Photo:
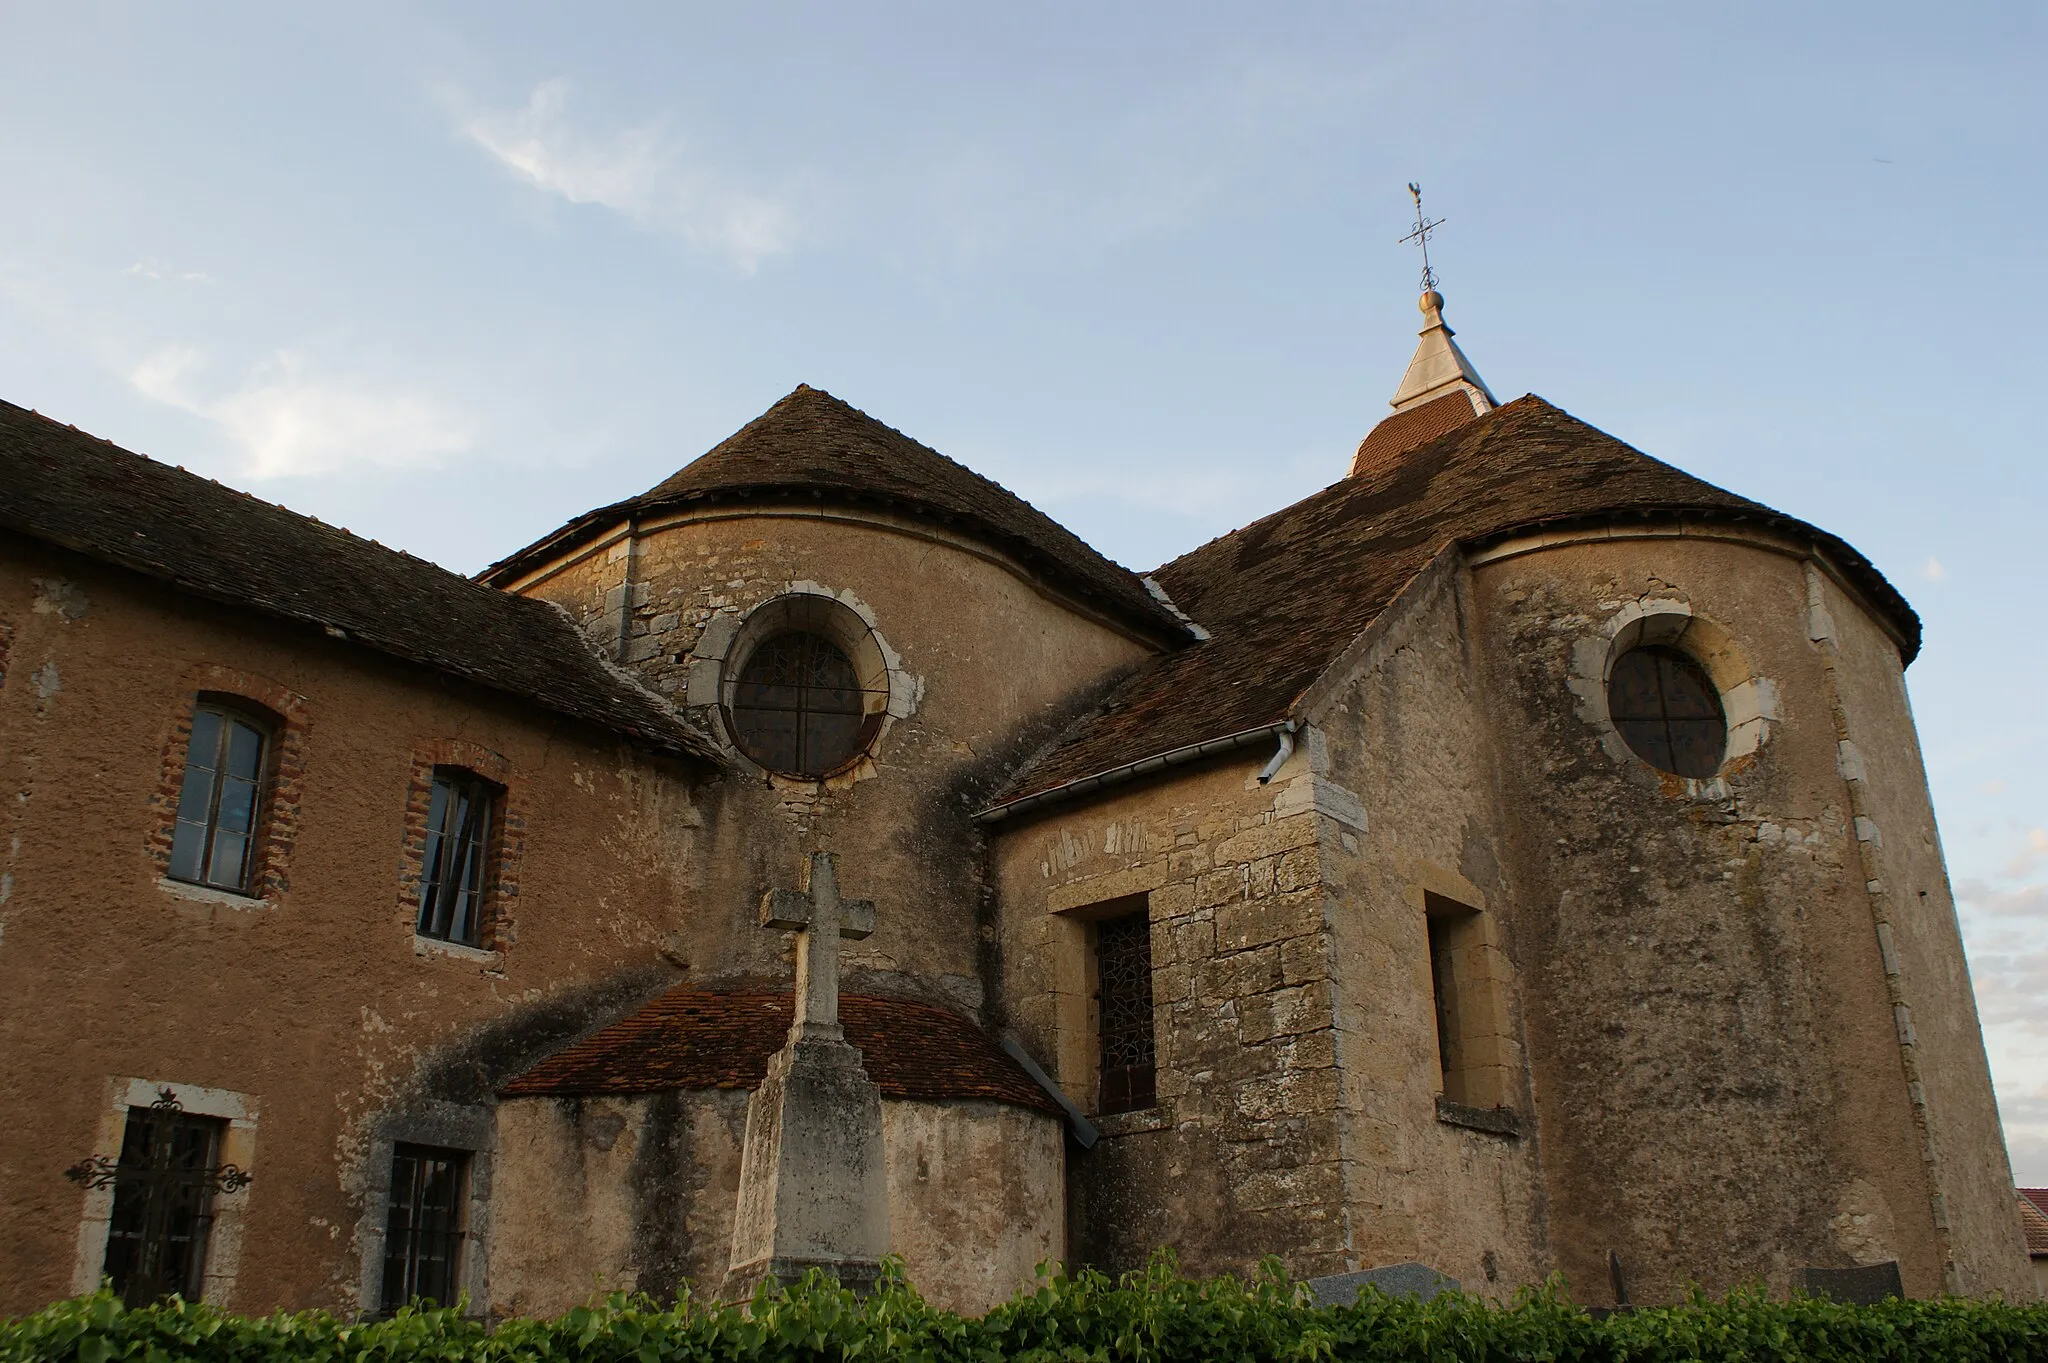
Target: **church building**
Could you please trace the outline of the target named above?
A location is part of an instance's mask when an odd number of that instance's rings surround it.
[[[1906,1294],[2035,1292],[1907,690],[1920,621],[1878,569],[1842,539],[1663,464],[1533,395],[1500,404],[1453,339],[1435,290],[1394,402],[1324,489],[1140,576],[1112,562],[1023,500],[835,396],[804,385],[646,493],[588,511],[469,579],[0,402],[0,1225],[0,1314],[112,1283],[132,1301],[176,1292],[246,1312],[319,1307],[369,1316],[424,1297],[490,1315],[551,1314],[610,1290],[727,1296],[819,1266],[859,1287],[892,1254],[931,1301],[976,1313],[1030,1284],[1040,1263],[1131,1269],[1168,1245],[1191,1274],[1246,1273],[1271,1254],[1302,1279],[1418,1262],[1494,1299],[1561,1271],[1582,1304],[1660,1303],[1758,1278],[1780,1294],[1821,1271],[1892,1265]]]

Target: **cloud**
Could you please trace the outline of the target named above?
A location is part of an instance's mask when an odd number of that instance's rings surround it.
[[[1929,556],[1924,563],[1921,574],[1925,580],[1934,583],[1940,583],[1946,579],[1947,571],[1944,565],[1935,557]]]
[[[122,275],[163,281],[212,283],[212,277],[203,271],[173,269],[152,258],[146,258],[132,264],[122,271]]]
[[[127,379],[139,393],[220,425],[246,456],[243,474],[256,479],[321,476],[367,465],[386,468],[429,468],[472,447],[473,437],[467,423],[426,395],[313,374],[302,357],[282,350],[251,368],[238,384],[209,396],[204,391],[205,356],[193,347],[179,346],[157,351],[132,370]]]
[[[725,182],[706,165],[691,162],[681,141],[656,124],[604,133],[588,133],[573,126],[568,114],[570,83],[558,77],[537,84],[523,107],[507,111],[471,113],[461,120],[460,131],[514,174],[538,188],[573,203],[607,207],[643,229],[676,234],[697,248],[724,256],[744,271],[791,249],[797,237],[795,215],[788,203]]]

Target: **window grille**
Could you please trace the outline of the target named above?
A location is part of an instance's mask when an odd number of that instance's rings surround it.
[[[1641,759],[1662,770],[1697,779],[1712,778],[1718,771],[1727,750],[1727,724],[1717,689],[1698,662],[1679,650],[1658,644],[1634,648],[1615,661],[1608,682],[1609,715],[1628,745]]]
[[[1100,1074],[1099,1110],[1106,1114],[1150,1108],[1156,1102],[1155,1044],[1149,911],[1140,911],[1100,921],[1095,928],[1098,983]]]
[[[249,884],[258,815],[260,811],[268,735],[265,728],[251,718],[216,705],[202,704],[195,709],[176,819],[169,870],[171,878],[238,892],[246,891]]]
[[[484,900],[488,885],[487,866],[491,818],[497,790],[469,772],[451,768],[436,768],[431,789],[416,928],[417,935],[474,947],[481,941]]]
[[[468,1156],[462,1152],[399,1144],[394,1149],[386,1234],[382,1305],[387,1313],[416,1301],[454,1305],[461,1286],[461,1260],[465,1238],[463,1205],[466,1195]]]
[[[741,668],[730,704],[737,743],[754,760],[773,771],[813,777],[829,774],[857,756],[868,740],[867,694],[846,654],[822,635],[797,630],[770,638],[755,649]]]
[[[186,1114],[174,1092],[167,1087],[149,1107],[130,1107],[119,1158],[92,1157],[66,1169],[66,1177],[89,1188],[115,1189],[102,1271],[127,1306],[140,1306],[173,1294],[191,1302],[201,1299],[215,1191],[236,1191],[252,1181],[248,1172],[216,1162],[226,1124],[222,1119]]]

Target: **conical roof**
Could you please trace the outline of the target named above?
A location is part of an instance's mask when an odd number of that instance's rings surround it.
[[[1918,616],[1866,558],[1837,537],[1666,465],[1533,396],[1525,396],[1176,559],[1155,572],[1177,605],[1211,633],[1208,641],[1149,661],[1011,782],[1000,802],[1014,800],[1154,756],[1287,720],[1310,685],[1445,547],[1486,542],[1548,524],[1626,520],[1746,521],[1819,546],[1898,630],[1908,661],[1920,642]]]
[[[628,518],[681,507],[740,503],[869,505],[931,521],[1005,551],[1033,572],[1161,644],[1185,643],[1191,636],[1186,626],[1151,595],[1136,575],[1109,560],[1014,493],[831,395],[805,383],[737,432],[639,497],[589,512],[483,572],[482,580],[502,587]]]

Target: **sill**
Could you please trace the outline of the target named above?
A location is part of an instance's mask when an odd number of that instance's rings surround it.
[[[416,934],[413,940],[414,954],[419,957],[440,956],[483,964],[494,968],[502,964],[502,952],[470,946],[441,939],[420,936]]]
[[[261,897],[175,879],[166,875],[158,877],[157,884],[159,889],[175,897],[196,902],[223,906],[245,911],[263,910],[271,906]]]
[[[1173,1124],[1171,1116],[1162,1105],[1111,1114],[1089,1114],[1089,1118],[1104,1139],[1169,1129]]]
[[[1521,1134],[1519,1116],[1509,1107],[1479,1108],[1455,1102],[1440,1094],[1435,1099],[1436,1116],[1439,1123],[1517,1140]]]

